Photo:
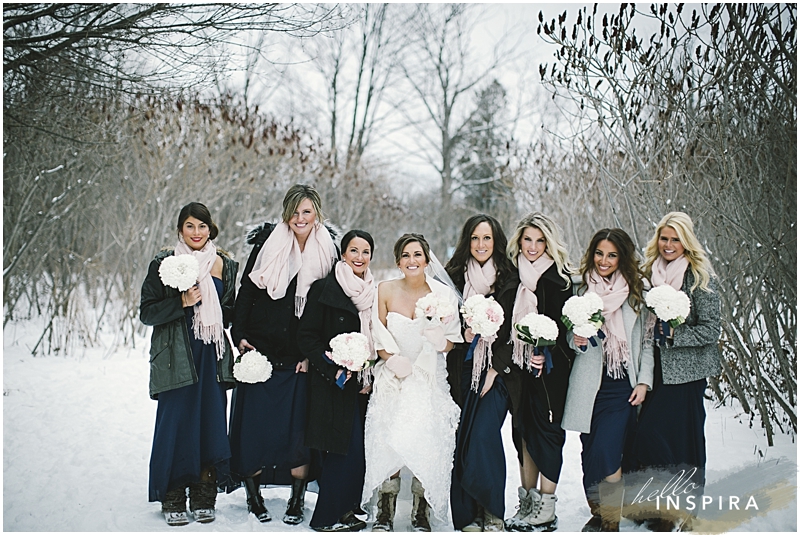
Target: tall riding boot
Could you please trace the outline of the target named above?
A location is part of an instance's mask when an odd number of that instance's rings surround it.
[[[393,522],[395,514],[396,502],[401,486],[400,478],[392,478],[383,482],[379,488],[378,499],[378,509],[377,516],[372,529],[373,532],[386,532],[393,531]]]
[[[258,481],[260,479],[260,475],[257,476],[249,477],[243,479],[247,497],[248,510],[256,516],[259,521],[263,523],[270,521],[272,519],[264,504],[262,496],[260,494],[260,489]]]
[[[200,481],[189,483],[189,493],[190,509],[194,516],[196,521],[202,523],[208,523],[215,520],[215,504],[217,493],[216,468],[212,466],[203,470],[200,477]]]
[[[167,491],[162,504],[162,512],[168,525],[173,526],[179,526],[189,524],[188,516],[186,510],[186,489],[183,485]]]
[[[614,532],[618,532],[622,506],[624,495],[624,479],[613,483],[606,481],[602,481],[598,487],[600,498],[601,531]]]
[[[306,489],[307,480],[303,479],[299,479],[292,477],[292,492],[287,504],[287,508],[283,520],[284,523],[292,525],[300,524],[304,519],[304,497]]]
[[[424,496],[424,489],[420,481],[415,476],[412,480],[411,490],[413,497],[413,503],[411,517],[411,523],[413,531],[427,532],[431,532],[430,521],[430,512],[429,505]]]

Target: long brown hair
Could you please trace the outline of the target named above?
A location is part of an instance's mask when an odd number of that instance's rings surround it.
[[[598,231],[593,237],[582,259],[581,266],[582,288],[586,288],[588,284],[588,278],[596,269],[594,258],[596,249],[601,241],[606,240],[613,244],[618,252],[618,265],[617,269],[625,279],[629,287],[629,294],[628,303],[637,313],[643,304],[643,275],[639,267],[640,263],[635,245],[630,237],[624,230],[617,228],[606,228]]]
[[[494,217],[484,214],[477,214],[468,218],[463,227],[453,255],[444,268],[458,289],[463,290],[465,283],[465,272],[467,263],[471,257],[471,236],[477,226],[484,222],[490,226],[492,233],[493,249],[492,258],[496,271],[496,279],[495,288],[499,289],[515,269],[506,256],[507,239],[501,225]]]

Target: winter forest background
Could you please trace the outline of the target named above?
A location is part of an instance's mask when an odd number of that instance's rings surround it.
[[[249,250],[243,240],[248,227],[278,217],[284,191],[296,182],[313,183],[322,195],[326,216],[341,229],[364,228],[376,241],[375,269],[392,268],[391,245],[405,231],[423,232],[444,262],[467,215],[482,211],[497,216],[509,234],[522,214],[539,209],[561,222],[575,266],[595,229],[622,226],[642,248],[662,215],[675,209],[688,212],[719,276],[721,286],[723,375],[709,384],[717,404],[735,400],[764,431],[769,446],[777,433],[796,434],[797,334],[797,37],[796,4],[513,6],[421,4],[316,5],[4,4],[3,292],[5,325],[31,320],[41,327],[29,349],[34,356],[72,355],[77,348],[103,346],[110,355],[116,348],[140,344],[146,328],[138,321],[139,290],[149,262],[159,247],[174,244],[177,210],[188,201],[204,201],[222,230],[216,242],[243,263]]]

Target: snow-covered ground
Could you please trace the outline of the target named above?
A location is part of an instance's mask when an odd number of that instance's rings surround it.
[[[30,357],[30,350],[38,336],[30,323],[10,324],[4,329],[3,354],[3,527],[5,531],[310,531],[308,524],[317,494],[307,493],[305,523],[291,527],[280,522],[289,488],[262,489],[268,509],[278,518],[263,525],[247,512],[243,489],[218,497],[216,522],[204,525],[193,523],[181,528],[168,528],[160,513],[160,504],[147,502],[148,464],[157,403],[148,399],[148,340],[138,338],[135,349],[122,349],[108,356],[105,348],[90,349],[64,357]],[[750,416],[732,407],[716,407],[707,402],[706,434],[708,449],[707,495],[715,496],[713,505],[698,517],[718,522],[708,529],[738,531],[797,531],[797,451],[793,435],[776,435],[774,447],[768,448],[757,418],[750,427]],[[580,441],[577,433],[568,432],[558,494],[559,531],[579,531],[590,515],[581,488]],[[508,469],[506,493],[506,517],[514,513],[519,476],[508,420],[504,428]],[[395,526],[397,531],[410,531],[410,501],[399,502]],[[741,496],[741,509],[753,493],[760,509],[728,513],[730,495]],[[622,531],[645,531],[623,519]],[[724,519],[717,509],[717,496],[724,496]],[[448,526],[433,526],[446,531]]]

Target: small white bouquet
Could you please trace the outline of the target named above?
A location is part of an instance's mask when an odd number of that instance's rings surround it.
[[[272,376],[273,366],[266,357],[254,349],[237,357],[233,367],[233,374],[236,380],[240,382],[253,384],[267,381]]]
[[[338,334],[330,342],[331,351],[328,356],[334,363],[347,369],[354,372],[359,372],[370,366],[372,354],[371,353],[368,339],[365,335],[359,332]]]
[[[159,275],[164,285],[170,287],[175,288],[182,292],[186,291],[196,283],[199,275],[199,264],[197,260],[193,255],[186,254],[174,255],[164,258],[159,267]]]
[[[588,292],[581,296],[572,296],[566,301],[562,310],[562,315],[561,320],[568,329],[572,331],[574,335],[589,339],[597,336],[601,339],[605,337],[600,329],[605,319],[602,315],[603,303],[602,298],[594,292]],[[596,345],[593,339],[591,344]]]
[[[684,323],[689,313],[691,305],[689,297],[683,291],[674,289],[671,285],[662,285],[652,288],[646,295],[645,300],[647,307],[653,311],[660,320],[668,322],[671,327],[674,328]]]
[[[434,292],[432,292],[418,299],[415,306],[415,318],[426,317],[430,320],[436,319],[442,323],[448,323],[453,320],[456,314],[456,308],[450,303],[448,299]]]
[[[487,338],[495,336],[504,320],[504,313],[500,304],[495,301],[493,297],[486,297],[480,294],[476,294],[466,300],[462,306],[461,311],[467,324],[475,334]]]
[[[550,318],[544,315],[535,313],[529,313],[514,325],[517,337],[521,340],[536,347],[550,346],[555,344],[559,333],[557,324]]]
[[[645,297],[646,306],[653,312],[662,323],[662,328],[659,333],[658,326],[654,330],[654,340],[661,345],[665,345],[668,332],[670,327],[674,328],[684,323],[689,313],[691,305],[689,297],[682,290],[677,290],[669,285],[661,285],[652,288],[647,293]]]

